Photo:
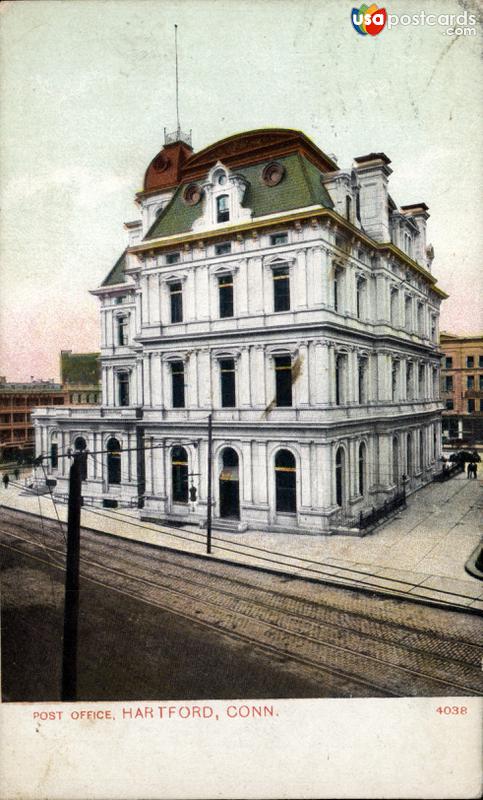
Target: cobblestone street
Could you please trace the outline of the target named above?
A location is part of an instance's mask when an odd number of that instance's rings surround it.
[[[82,548],[81,620],[84,673],[80,683],[83,699],[110,699],[157,696],[161,698],[252,696],[280,697],[419,696],[471,695],[483,693],[481,631],[477,617],[390,598],[372,597],[365,593],[213,561],[208,564],[194,556],[124,541],[83,529]],[[4,616],[8,640],[10,619],[21,631],[22,606],[43,607],[47,613],[34,621],[34,630],[58,649],[60,616],[63,599],[63,542],[58,524],[44,522],[43,529],[25,515],[3,510],[0,517],[2,550],[4,554]],[[27,671],[32,659],[25,654],[13,665],[4,654],[3,675],[9,686],[6,699],[15,699],[15,680],[23,682],[23,693],[28,692],[28,676],[13,678],[12,666],[17,674],[21,663]],[[119,653],[132,662],[130,669],[124,669]],[[58,660],[53,656],[51,675],[58,674]],[[195,655],[205,650],[210,642],[211,657]],[[50,685],[50,698],[55,699],[55,685]],[[27,588],[19,595],[18,586]]]

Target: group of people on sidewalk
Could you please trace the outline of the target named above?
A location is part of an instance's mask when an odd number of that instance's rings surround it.
[[[475,462],[469,462],[467,466],[467,478],[471,479],[472,478],[476,479],[477,477],[477,463]]]

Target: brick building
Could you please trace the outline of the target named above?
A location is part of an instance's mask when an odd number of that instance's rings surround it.
[[[441,375],[441,393],[444,406],[442,427],[444,440],[448,441],[457,440],[461,443],[474,444],[483,442],[483,335],[458,336],[442,332],[440,336],[440,347],[443,353]]]
[[[0,375],[0,461],[22,461],[32,456],[34,451],[34,431],[31,413],[37,407],[57,407],[65,404],[65,396],[61,385],[51,381],[33,380],[29,383],[8,383],[4,377]]]

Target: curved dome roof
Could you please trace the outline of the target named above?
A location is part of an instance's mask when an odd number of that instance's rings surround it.
[[[231,168],[242,166],[297,152],[305,156],[323,172],[329,172],[339,169],[334,161],[324,153],[302,132],[294,129],[276,128],[263,128],[235,134],[218,141],[196,153],[186,144],[181,141],[165,145],[151,162],[145,174],[143,193],[148,193],[174,187],[181,182],[201,177],[206,174],[217,161],[221,161]]]

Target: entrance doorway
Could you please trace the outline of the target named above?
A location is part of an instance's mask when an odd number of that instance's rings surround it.
[[[239,460],[236,451],[231,448],[225,448],[222,453],[222,468],[219,477],[220,517],[223,518],[240,519],[239,483]]]

